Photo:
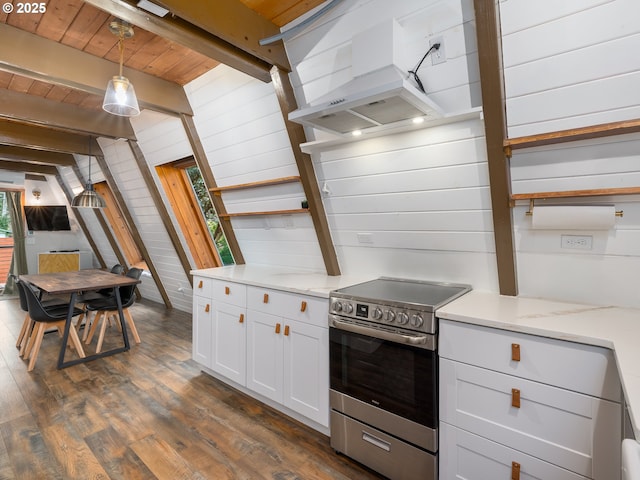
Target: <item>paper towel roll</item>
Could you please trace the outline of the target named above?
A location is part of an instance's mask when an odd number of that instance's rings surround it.
[[[534,206],[533,211],[532,225],[533,229],[566,230],[607,230],[615,227],[615,206]]]

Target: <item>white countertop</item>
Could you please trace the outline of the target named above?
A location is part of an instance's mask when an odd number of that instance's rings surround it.
[[[438,317],[451,320],[525,333],[609,348],[613,349],[636,439],[640,439],[640,309],[605,306],[596,306],[567,303],[542,299],[504,296],[494,293],[473,291],[438,309]]]
[[[191,274],[209,278],[219,279],[256,286],[277,289],[325,298],[329,298],[330,291],[376,278],[371,276],[330,276],[323,272],[313,272],[306,270],[297,270],[289,268],[281,268],[268,266],[244,265],[233,265],[224,267],[196,270],[191,271]]]

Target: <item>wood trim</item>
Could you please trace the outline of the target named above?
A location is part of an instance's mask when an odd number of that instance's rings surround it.
[[[209,191],[213,188],[217,188],[217,184],[198,134],[193,119],[190,115],[181,115],[180,117],[191,146],[195,160],[203,178],[206,187]],[[227,240],[227,243],[235,263],[239,265],[245,263],[238,241],[229,218],[225,216],[227,212],[223,202],[219,196],[213,195],[211,199],[215,210],[220,220],[220,225]]]
[[[26,162],[38,164],[62,166],[71,166],[75,165],[75,160],[72,154],[45,151],[32,149],[16,146],[4,145],[0,145],[0,159],[9,161],[20,162]]]
[[[536,199],[559,198],[577,197],[596,196],[625,195],[640,194],[640,187],[620,187],[618,188],[593,189],[562,191],[556,191],[542,192],[528,193],[512,194],[510,198],[514,201],[519,200]]]
[[[0,169],[9,170],[9,171],[26,172],[42,174],[47,175],[56,175],[58,171],[56,167],[51,165],[42,165],[25,162],[9,161],[0,160]]]
[[[299,182],[300,180],[300,176],[291,176],[287,177],[282,177],[268,180],[252,182],[242,184],[230,185],[228,186],[211,188],[210,191],[216,194],[226,191],[246,189],[290,183]]]
[[[504,148],[510,147],[513,150],[584,140],[634,133],[640,132],[640,119],[632,120],[613,122],[585,127],[564,130],[514,138],[509,138],[504,140]]]
[[[89,230],[85,221],[76,209],[74,209],[73,213],[76,220],[88,241],[99,263],[102,268],[107,268],[106,263],[99,250]],[[69,204],[71,204],[73,197],[72,193],[63,180],[59,173],[55,175],[57,181]]]
[[[102,153],[100,153],[96,158],[102,172],[114,196],[119,208],[122,213],[127,224],[132,237],[146,264],[149,270],[161,296],[167,308],[173,308],[169,297],[159,274],[144,243],[133,218],[119,189]]]
[[[302,213],[310,213],[308,209],[289,209],[287,210],[263,211],[246,212],[230,213],[223,214],[225,218],[235,217],[252,216],[277,215],[295,214]],[[223,215],[219,215],[220,217]]]
[[[333,276],[340,275],[340,269],[335,248],[333,244],[327,219],[312,161],[309,155],[302,152],[300,145],[307,141],[302,125],[289,121],[288,114],[297,108],[297,104],[289,77],[285,72],[274,66],[271,71],[272,79],[291,145],[300,176],[300,180],[307,200],[309,209],[324,262],[327,274]]]
[[[482,98],[485,126],[485,135],[492,206],[492,210],[499,288],[501,295],[517,295],[517,282],[512,214],[510,206],[510,192],[511,184],[509,163],[503,149],[506,132],[505,104],[501,55],[501,48],[495,0],[474,0]]]
[[[128,143],[140,170],[143,178],[161,218],[164,226],[168,234],[185,273],[192,286],[191,266],[190,262],[179,236],[174,226],[161,195],[158,189],[143,153],[136,141],[129,140]]]
[[[0,119],[0,144],[64,153],[89,155],[89,143],[86,135],[61,131],[50,128],[46,128],[42,126],[28,125],[8,120]],[[93,142],[92,147],[98,144]]]
[[[160,165],[155,167],[159,178],[187,244],[195,263],[195,267],[199,269],[218,267],[222,265],[210,233],[204,220],[200,208],[185,171],[170,165]],[[190,268],[187,272],[191,279]]]

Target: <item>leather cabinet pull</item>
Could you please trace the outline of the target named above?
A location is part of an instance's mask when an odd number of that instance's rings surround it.
[[[521,468],[520,464],[516,462],[512,462],[511,476],[511,480],[520,480],[520,468]]]
[[[269,300],[269,296],[266,292],[263,297],[263,303],[267,304]]]
[[[230,288],[227,286],[226,285],[224,291],[225,295],[229,295],[230,293]]]
[[[511,347],[511,360],[514,361],[520,361],[521,358],[520,353],[520,345],[512,342]]]
[[[198,286],[198,288],[203,288],[203,282],[204,281],[200,280]]]
[[[243,323],[244,321],[244,314],[240,314],[239,319],[239,323]]]
[[[210,310],[210,304],[207,304],[205,307],[205,311],[207,314]]]
[[[520,408],[521,404],[520,399],[520,390],[518,389],[513,388],[511,394],[512,392],[512,398],[511,405],[516,408]]]
[[[300,311],[303,312],[305,312],[307,308],[307,303],[306,301],[302,301],[301,303],[301,307]]]
[[[277,323],[275,327],[275,332],[276,334],[280,334],[281,328],[281,324],[279,323]]]
[[[288,325],[286,325],[284,330],[284,334],[285,336],[289,336],[290,328]]]

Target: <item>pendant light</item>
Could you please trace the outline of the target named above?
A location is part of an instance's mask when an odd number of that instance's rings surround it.
[[[88,179],[82,192],[73,198],[71,206],[77,208],[105,208],[106,204],[104,200],[94,189],[91,179],[91,161],[92,163],[91,149],[92,137],[89,137],[89,170]]]
[[[109,26],[110,32],[119,37],[118,42],[120,60],[119,67],[119,75],[115,76],[109,81],[105,95],[102,108],[107,112],[115,115],[129,117],[135,116],[139,114],[140,110],[133,86],[127,78],[123,76],[124,39],[133,37],[134,34],[132,25],[122,19],[114,19]]]

